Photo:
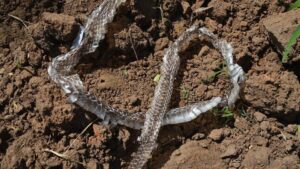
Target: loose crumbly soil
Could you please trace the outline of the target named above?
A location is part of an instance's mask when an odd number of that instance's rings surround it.
[[[249,1],[245,0],[203,0],[165,0],[156,2],[149,0],[129,0],[119,9],[114,21],[110,25],[105,39],[95,53],[85,56],[76,68],[88,90],[114,107],[134,113],[138,111],[146,112],[152,99],[156,83],[153,79],[159,72],[164,49],[192,24],[196,24],[207,27],[221,38],[225,39],[233,45],[235,59],[245,70],[247,79],[244,85],[242,96],[231,117],[224,118],[218,113],[210,112],[189,123],[163,127],[160,133],[158,146],[146,168],[217,168],[300,168],[300,134],[297,130],[297,126],[300,122],[300,105],[299,62],[283,65],[280,61],[281,57],[269,41],[268,35],[261,23],[262,19],[286,11],[284,4],[278,4],[276,0]],[[124,168],[130,160],[130,156],[138,146],[136,139],[140,132],[121,126],[111,128],[102,125],[95,115],[67,103],[65,94],[48,78],[47,67],[53,58],[68,51],[79,29],[79,25],[85,22],[86,18],[94,8],[100,4],[101,0],[86,1],[78,0],[53,1],[49,0],[23,0],[17,1],[1,0],[0,5],[0,142],[0,160],[2,169],[17,168]],[[185,44],[180,51],[181,65],[172,98],[171,108],[178,107],[226,94],[231,87],[226,72],[212,79],[214,73],[224,62],[220,55],[205,38],[199,39],[195,37],[192,41]],[[66,154],[66,160],[46,151],[47,149]],[[27,27],[7,14],[16,16],[23,20]],[[213,7],[205,11],[198,13],[200,7]],[[83,134],[81,133],[90,123],[94,123]]]

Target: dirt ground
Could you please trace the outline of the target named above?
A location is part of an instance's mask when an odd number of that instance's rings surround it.
[[[268,35],[261,22],[264,18],[287,11],[285,4],[278,4],[277,0],[262,0],[258,1],[240,0],[163,0],[159,1],[145,0],[128,0],[118,11],[114,21],[110,25],[105,39],[95,53],[85,56],[77,70],[88,89],[114,107],[132,112],[146,111],[153,96],[156,83],[153,79],[158,73],[164,49],[186,29],[194,23],[207,27],[221,38],[225,39],[233,45],[235,59],[245,70],[247,79],[243,87],[242,97],[229,117],[223,117],[217,110],[205,114],[190,123],[163,127],[158,140],[159,145],[146,167],[152,169],[214,168],[277,169],[300,169],[300,134],[297,130],[297,124],[300,124],[300,61],[282,65],[281,58],[270,41]],[[68,104],[65,95],[48,77],[47,68],[53,58],[68,51],[79,29],[79,25],[84,23],[88,15],[102,0],[36,0],[22,0],[16,1],[0,0],[0,153],[1,169],[20,168],[74,169],[85,168],[95,168],[113,169],[126,167],[138,145],[136,139],[140,132],[121,126],[112,128],[102,125],[95,115],[85,111],[77,106]],[[195,38],[180,49],[181,65],[172,98],[171,108],[178,107],[225,94],[231,85],[225,72],[213,79],[214,72],[224,63],[218,51],[203,39]],[[63,159],[48,150],[64,154]],[[198,12],[201,7],[212,7],[205,11]],[[19,16],[23,23],[11,16]]]

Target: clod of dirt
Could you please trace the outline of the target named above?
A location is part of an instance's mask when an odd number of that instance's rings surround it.
[[[0,28],[0,47],[5,46],[3,45],[7,44],[7,34],[6,36],[4,28]]]
[[[191,8],[189,2],[185,1],[182,1],[181,4],[183,10],[183,14],[187,15],[188,14],[191,12]]]
[[[285,131],[291,134],[296,134],[297,130],[297,125],[293,124],[291,124],[284,128]]]
[[[128,52],[131,52],[133,54],[137,54],[138,56],[137,55],[138,58],[145,55],[146,54],[145,51],[150,48],[152,41],[151,43],[151,39],[149,33],[145,32],[142,31],[141,28],[133,24],[127,29],[125,29],[120,32],[115,34],[113,38],[114,46],[116,49],[120,50],[123,54],[127,54],[128,56]]]
[[[276,48],[281,54],[283,53],[284,49],[288,42],[292,34],[300,24],[300,9],[296,9],[298,10],[292,10],[288,12],[278,14],[270,16],[263,20],[262,22],[264,26],[268,32],[271,40],[273,44]],[[299,61],[300,59],[300,49],[295,51],[290,52],[290,60],[295,61]]]
[[[156,52],[162,50],[167,47],[168,43],[169,43],[169,39],[165,37],[163,38],[159,38],[157,41],[156,39],[154,51]]]
[[[215,129],[213,130],[212,130],[210,134],[207,136],[210,138],[214,141],[218,141],[217,142],[222,140],[224,136],[223,129]]]
[[[297,155],[289,155],[291,156],[282,157],[284,158],[279,158],[275,160],[272,162],[271,163],[267,168],[268,169],[275,169],[273,168],[280,169],[296,169],[300,168],[300,161]]]
[[[191,139],[196,140],[200,140],[205,138],[205,134],[201,133],[197,133],[191,137],[193,138]]]
[[[166,169],[172,169],[176,168],[179,169],[187,168],[192,169],[203,168],[220,169],[225,168],[224,162],[222,160],[220,156],[221,153],[217,146],[212,146],[210,149],[204,148],[197,141],[190,141],[179,148],[179,149],[172,153],[172,154],[169,161],[161,168]],[[198,165],[201,164],[201,167]]]
[[[232,10],[232,4],[228,2],[217,0],[213,0],[209,2],[208,7],[212,7],[213,9],[212,15],[219,21],[224,22],[227,17],[230,10],[231,8]]]
[[[235,145],[229,145],[225,152],[222,154],[221,153],[221,158],[222,158],[225,159],[223,158],[228,158],[236,156],[238,153],[238,151]]]
[[[162,15],[166,18],[172,20],[172,21],[176,19],[178,17],[179,17],[182,12],[180,11],[182,10],[181,5],[179,0],[164,0],[166,1],[162,1],[162,11],[164,11]]]
[[[252,147],[247,154],[246,154],[244,159],[242,163],[242,167],[247,168],[253,168],[262,169],[269,165],[270,159],[271,150],[269,148],[265,147]]]
[[[299,98],[300,92],[300,85],[298,80],[296,76],[292,73],[284,70],[280,63],[279,59],[276,53],[273,52],[268,54],[265,58],[261,59],[248,73],[248,78],[245,83],[245,98],[246,102],[250,103],[253,107],[269,111],[274,116],[278,116],[288,120],[295,121],[299,118],[300,106],[300,102]]]
[[[96,161],[98,160],[90,160],[87,164],[87,168],[92,169],[98,169],[102,166]]]
[[[44,12],[41,17],[41,21],[29,26],[28,28],[29,32],[32,36],[37,44],[43,49],[48,52],[50,52],[54,47],[57,43],[66,43],[68,42],[70,46],[70,44],[77,34],[79,30],[79,24],[76,22],[74,17],[63,14],[58,14],[54,13]]]
[[[266,119],[266,115],[263,114],[259,112],[255,112],[254,115],[255,119],[259,122],[261,122]]]
[[[53,98],[49,97],[44,97],[42,96],[46,94],[45,93],[51,92],[49,91],[52,89],[47,86],[42,86],[41,89],[42,90],[38,92],[35,96],[36,103],[36,107],[37,111],[41,114],[48,114],[49,112],[53,107]]]
[[[26,168],[33,167],[32,165],[34,164],[35,158],[35,154],[33,150],[29,145],[32,137],[33,136],[32,133],[27,133],[16,140],[7,150],[6,154],[1,162],[1,166],[0,168],[6,169],[11,168]]]

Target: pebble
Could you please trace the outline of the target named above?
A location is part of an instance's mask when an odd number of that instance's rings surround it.
[[[0,75],[4,74],[5,69],[3,68],[1,68],[0,71]]]
[[[221,153],[221,158],[224,158],[222,159],[232,157],[237,155],[238,153],[237,149],[236,149],[235,145],[229,145],[225,152],[222,154]]]
[[[252,43],[253,41],[254,45],[259,45],[265,41],[264,38],[258,37],[256,36],[252,38]]]
[[[269,131],[270,129],[270,122],[266,121],[264,121],[260,124],[260,128],[264,131]]]
[[[222,140],[224,136],[223,131],[223,129],[216,129],[212,130],[210,134],[207,136],[212,139],[212,140],[217,142]]]
[[[6,88],[6,92],[5,90],[6,95],[11,96],[12,96],[12,95],[14,92],[14,87],[13,83],[9,83]]]
[[[191,8],[189,3],[185,1],[182,1],[181,4],[183,11],[184,14],[189,14],[187,13],[191,12]]]
[[[255,136],[253,139],[256,144],[256,145],[261,146],[267,147],[268,145],[268,140],[263,137],[259,136]]]
[[[289,124],[288,126],[284,128],[285,131],[291,134],[295,134],[297,131],[297,125],[293,124]]]
[[[265,120],[266,119],[266,115],[263,114],[259,112],[255,112],[254,115],[255,119],[259,122],[261,122]]]
[[[292,140],[287,140],[285,144],[286,144],[285,147],[285,148],[287,152],[291,152],[294,148],[294,144]]]
[[[191,137],[193,138],[191,139],[196,140],[200,140],[205,138],[205,134],[201,133],[197,133]]]

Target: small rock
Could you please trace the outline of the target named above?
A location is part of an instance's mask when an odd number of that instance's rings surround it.
[[[178,150],[179,151],[175,151],[174,154],[176,156],[180,156],[181,154],[182,153]]]
[[[264,121],[260,124],[260,128],[264,131],[269,131],[270,129],[270,122],[266,121]]]
[[[123,148],[126,149],[126,143],[129,141],[130,137],[130,132],[126,129],[121,128],[119,131],[118,138],[120,140],[123,142]]]
[[[103,169],[110,169],[111,168],[109,163],[105,163],[104,165],[103,163]]]
[[[193,138],[191,139],[196,140],[200,140],[205,138],[205,134],[201,133],[197,133],[191,137]]]
[[[12,120],[15,116],[10,114],[9,115],[5,115],[3,118],[3,120]]]
[[[221,153],[221,158],[224,158],[222,159],[226,158],[233,157],[237,155],[238,153],[237,149],[236,149],[235,145],[229,145],[226,151],[222,154]]]
[[[18,79],[19,77],[21,81],[24,81],[25,79],[25,81],[32,77],[33,73],[32,75],[33,71],[34,71],[33,69],[32,72],[28,72],[32,70],[29,70],[31,68],[27,68],[23,70],[22,70],[18,76]]]
[[[294,148],[294,144],[292,140],[287,140],[285,143],[285,148],[287,152],[291,152]]]
[[[163,38],[158,39],[155,43],[155,47],[154,49],[155,53],[157,51],[159,51],[165,48],[165,46],[166,48],[169,42],[169,39],[165,37]]]
[[[254,45],[259,46],[260,45],[265,41],[264,38],[255,36],[252,38],[252,43],[253,41]]]
[[[291,134],[295,134],[297,131],[297,125],[293,124],[291,124],[284,128],[285,131]]]
[[[75,17],[63,14],[44,12],[41,16],[41,21],[36,23],[29,26],[28,27],[28,31],[35,40],[35,41],[38,45],[38,46],[47,51],[50,51],[54,49],[54,44],[58,42],[69,43],[70,45],[75,38],[80,27],[78,23],[76,22]],[[38,65],[39,65],[41,60],[41,56],[39,52],[35,54],[30,56],[31,64]]]
[[[100,169],[101,168],[97,161],[98,160],[90,160],[87,164],[86,168],[87,167],[89,169]]]
[[[4,74],[5,69],[4,68],[0,68],[0,75]]]
[[[79,24],[77,24],[75,18],[72,16],[67,15],[63,14],[59,14],[55,13],[44,12],[42,15],[42,20],[46,23],[52,28],[47,31],[53,30],[51,32],[47,32],[49,33],[58,40],[67,41],[72,41],[77,31],[78,33],[79,28]]]
[[[52,169],[55,168],[62,168],[62,161],[60,160],[58,160],[54,157],[52,157],[48,159],[46,163],[48,168]]]
[[[217,142],[222,140],[224,136],[223,131],[223,129],[216,129],[212,130],[210,134],[207,136],[210,138],[214,141],[218,141]]]
[[[241,29],[242,30],[246,30],[248,27],[248,23],[245,21],[241,21],[239,25],[240,25]]]
[[[276,168],[281,169],[299,169],[300,167],[300,161],[298,156],[296,155],[288,155],[290,156],[286,156],[282,158],[278,158],[271,162],[270,165],[265,169],[272,169]]]
[[[267,166],[269,163],[271,153],[271,149],[264,147],[254,147],[248,151],[245,155],[245,158],[243,159],[241,168],[257,168],[259,166]]]
[[[232,4],[224,1],[214,0],[213,0],[209,2],[208,7],[212,7],[213,9],[213,16],[217,18],[218,20],[223,21],[228,15],[228,10],[229,12],[232,6]]]
[[[101,137],[105,131],[106,130],[105,126],[96,124],[93,124],[92,128],[93,128],[94,135],[97,137]]]
[[[20,113],[24,108],[23,105],[19,104],[20,103],[13,102],[13,106],[12,104],[13,108],[13,113],[16,114]]]
[[[114,47],[112,48],[116,48],[123,54],[128,55],[128,51],[134,54],[133,47],[134,45],[134,49],[137,53],[139,58],[148,53],[144,51],[147,51],[152,44],[153,43],[149,33],[148,32],[144,32],[140,27],[135,24],[133,24],[128,28],[123,30],[117,33],[113,33],[113,34],[108,33],[106,36],[108,40],[109,46],[109,48]]]
[[[204,140],[200,142],[200,146],[204,148],[208,148],[209,144],[210,146],[211,141],[209,140]]]
[[[266,119],[266,115],[263,114],[259,112],[255,112],[254,115],[255,119],[259,122],[261,122],[265,120]]]
[[[201,96],[203,94],[207,91],[207,86],[200,84],[196,89],[196,94],[197,96]]]
[[[181,4],[183,10],[183,14],[185,14],[185,15],[191,12],[191,8],[189,3],[186,1],[182,1]]]
[[[253,139],[256,144],[256,145],[261,146],[267,146],[268,144],[268,140],[263,137],[259,136],[255,136],[254,139]]]
[[[193,3],[192,7],[191,7],[194,13],[202,7],[205,2],[206,1],[198,0],[194,3]]]
[[[232,165],[234,168],[240,168],[241,164],[240,162],[233,162]]]
[[[22,66],[26,64],[27,60],[25,51],[22,50],[21,47],[17,48],[13,53],[14,60],[14,64],[17,66]]]
[[[206,55],[209,51],[210,48],[206,45],[204,46],[203,46],[198,54],[198,56],[202,57],[202,56]]]
[[[41,65],[42,60],[42,56],[41,52],[37,51],[39,52],[29,52],[28,55],[28,63],[33,66],[37,67]]]
[[[7,86],[5,91],[6,95],[11,96],[12,96],[12,95],[14,92],[14,87],[13,83],[9,83]]]
[[[223,130],[223,133],[224,137],[229,137],[231,134],[231,130],[227,128]]]

